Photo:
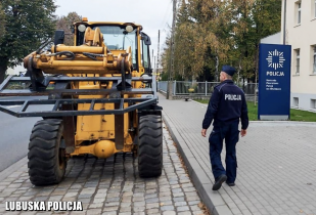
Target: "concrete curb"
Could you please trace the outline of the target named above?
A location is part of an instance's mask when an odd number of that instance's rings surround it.
[[[27,157],[25,157],[23,158],[0,172],[0,181],[4,180],[4,179],[17,170],[27,163],[28,161]]]
[[[206,206],[208,208],[212,215],[233,215],[232,211],[229,208],[219,193],[215,191],[212,191],[213,182],[209,178],[201,168],[199,164],[196,159],[191,152],[186,142],[168,117],[163,113],[163,119],[168,128],[169,131],[174,141],[177,145],[180,154],[187,168],[192,181],[201,199]]]

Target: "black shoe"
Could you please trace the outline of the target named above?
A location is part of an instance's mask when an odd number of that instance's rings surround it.
[[[213,186],[213,190],[215,190],[215,191],[220,189],[222,185],[222,183],[223,183],[227,180],[227,176],[226,175],[222,175],[220,176],[219,176],[215,182],[215,184]]]
[[[235,183],[234,182],[228,183],[230,182],[226,182],[228,186],[235,186]]]

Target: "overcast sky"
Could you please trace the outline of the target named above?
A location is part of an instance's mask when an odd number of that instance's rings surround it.
[[[161,52],[167,35],[170,31],[170,27],[172,24],[172,0],[87,0],[55,0],[55,2],[58,7],[56,11],[56,15],[61,16],[65,16],[70,12],[77,12],[80,16],[87,17],[89,21],[107,21],[130,22],[134,22],[143,26],[143,31],[151,37],[152,42],[151,49],[154,49],[154,55],[157,56],[158,40],[158,31],[160,28],[160,54]]]

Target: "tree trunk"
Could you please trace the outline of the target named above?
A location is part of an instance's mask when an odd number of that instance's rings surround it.
[[[240,83],[240,72],[242,69],[241,60],[241,56],[239,60],[238,70],[237,75],[238,73],[237,80],[237,85],[241,84]]]
[[[219,73],[218,75],[219,71],[218,69],[219,65],[219,60],[217,55],[216,58],[216,68],[215,72],[216,82],[220,81],[219,80]]]
[[[256,69],[255,72],[255,91],[254,104],[256,107],[257,103],[257,97],[256,84],[258,87],[258,80],[257,82],[258,77],[259,61],[259,45],[257,45],[257,52],[255,58]]]
[[[7,68],[8,68],[8,58],[4,57],[0,57],[0,84],[4,81]]]

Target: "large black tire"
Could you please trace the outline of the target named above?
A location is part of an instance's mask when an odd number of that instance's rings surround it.
[[[28,163],[30,180],[34,185],[39,186],[57,184],[62,181],[64,176],[67,163],[67,160],[65,154],[65,147],[63,137],[63,125],[62,120],[56,119],[46,119],[37,122],[34,126],[30,139],[28,157],[29,161]]]
[[[138,145],[138,164],[139,176],[143,178],[147,178],[156,177],[160,176],[162,172],[163,160],[163,149],[162,120],[160,115],[144,115],[140,116],[139,123],[139,129],[138,138],[139,136]]]

